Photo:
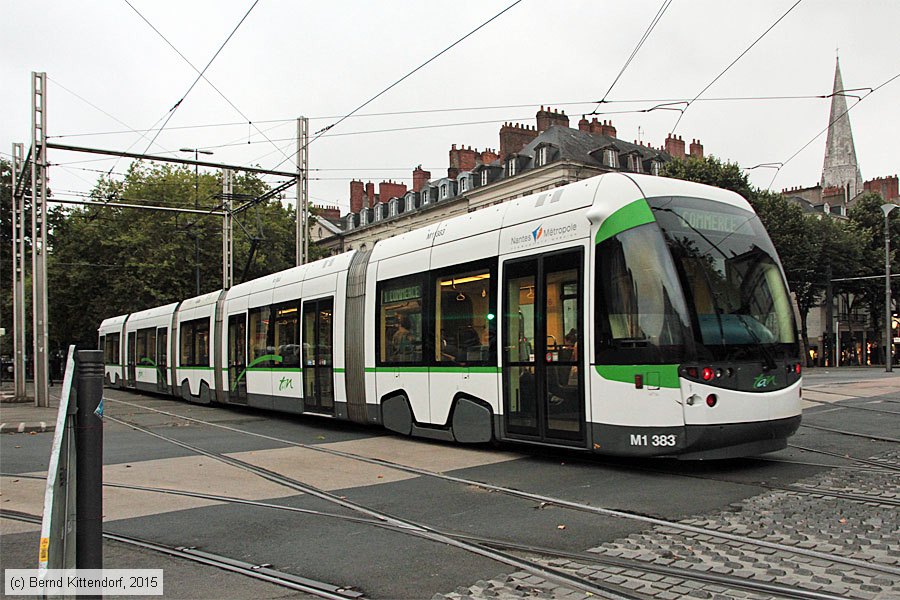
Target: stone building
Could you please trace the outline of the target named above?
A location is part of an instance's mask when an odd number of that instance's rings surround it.
[[[488,148],[480,151],[470,146],[453,144],[449,149],[447,176],[434,177],[419,166],[413,172],[413,188],[391,182],[381,182],[376,193],[374,183],[355,180],[350,182],[350,212],[340,218],[341,231],[320,242],[334,253],[371,246],[378,240],[515,198],[560,186],[611,171],[657,174],[664,163],[687,154],[703,157],[703,145],[696,139],[687,147],[680,137],[670,136],[660,148],[619,139],[613,122],[582,118],[574,129],[565,112],[542,107],[536,116],[534,125],[504,123],[499,130],[498,149]]]

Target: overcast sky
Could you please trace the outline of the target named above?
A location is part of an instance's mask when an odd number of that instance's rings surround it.
[[[349,179],[411,181],[411,170],[420,163],[436,177],[445,175],[451,143],[497,148],[499,125],[508,120],[532,124],[540,104],[563,108],[575,127],[580,116],[595,109],[662,4],[662,0],[617,2],[525,0],[310,145],[310,195],[316,204],[336,204],[348,210]],[[312,133],[329,125],[509,5],[512,1],[312,1],[260,0],[205,74],[229,101],[202,80],[188,94],[148,153],[167,154],[186,146],[212,149],[215,161],[292,171],[296,116],[310,116]],[[0,152],[7,159],[13,141],[30,142],[30,71],[48,72],[48,135],[71,145],[144,152],[152,135],[132,132],[158,127],[196,79],[196,72],[123,0],[87,1],[0,0]],[[804,0],[686,111],[675,133],[686,139],[699,138],[708,153],[748,166],[786,161],[828,124],[830,99],[714,100],[735,97],[827,95],[831,92],[838,48],[845,88],[875,88],[900,72],[897,27],[900,22],[900,3],[895,0]],[[612,101],[601,112],[645,110],[665,99],[692,99],[789,8],[795,0],[749,2],[674,0],[607,98]],[[132,5],[198,68],[203,68],[252,5],[252,1],[130,0]],[[900,82],[899,78],[868,97],[849,113],[863,179],[896,174],[900,165]],[[50,161],[68,166],[51,168],[51,186],[57,194],[89,191],[101,171],[110,169],[115,161],[51,150]],[[661,145],[679,117],[676,111],[608,115],[621,138]],[[772,189],[819,183],[824,154],[824,134],[789,162],[778,174]],[[749,171],[753,183],[767,188],[775,172],[769,168]],[[384,117],[367,114],[430,111]],[[120,160],[113,171],[122,173],[128,163]],[[254,122],[252,127],[228,101]]]

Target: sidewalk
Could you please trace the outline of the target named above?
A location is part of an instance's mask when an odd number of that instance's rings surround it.
[[[26,384],[26,392],[32,400],[25,402],[14,402],[14,392],[12,382],[3,382],[0,392],[0,434],[13,433],[51,432],[55,430],[61,386],[57,384],[50,388],[50,407],[35,407],[33,399],[33,388],[31,383]]]

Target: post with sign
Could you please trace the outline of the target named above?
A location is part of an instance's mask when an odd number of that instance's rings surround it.
[[[77,472],[76,495],[77,524],[76,531],[76,568],[81,569],[102,569],[102,453],[103,449],[102,428],[102,402],[104,369],[103,352],[99,350],[82,350],[75,353],[78,377],[76,391],[77,402],[76,437]]]

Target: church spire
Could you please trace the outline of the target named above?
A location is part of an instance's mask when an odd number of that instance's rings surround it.
[[[821,182],[822,188],[839,187],[845,190],[845,201],[849,201],[863,191],[862,178],[857,161],[842,79],[840,68],[839,59],[836,59],[834,82],[825,154]]]

